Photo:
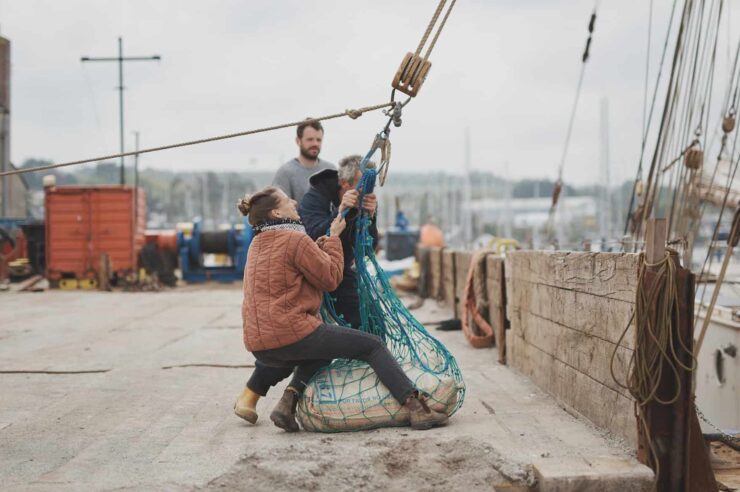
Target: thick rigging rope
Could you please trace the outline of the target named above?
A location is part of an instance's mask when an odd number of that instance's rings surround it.
[[[585,73],[586,64],[590,56],[590,49],[597,15],[598,5],[597,1],[591,14],[588,26],[588,35],[582,56],[580,72],[576,89],[574,102],[572,107],[568,125],[562,154],[558,170],[558,178],[554,186],[552,202],[548,216],[547,226],[548,236],[551,235],[555,211],[557,207],[563,184],[562,180],[564,167],[568,153],[571,137]]]
[[[307,120],[300,120],[292,122],[240,132],[184,142],[128,152],[113,154],[92,158],[29,168],[0,172],[0,177],[46,170],[137,155],[212,142],[272,131],[297,126]],[[400,109],[410,102],[410,98],[403,103],[397,103],[394,99],[396,87],[393,88],[390,102],[365,107],[357,109],[349,109],[342,112],[309,119],[313,121],[322,121],[344,117],[357,118],[364,113],[390,107],[394,107],[395,113],[389,114],[396,126],[400,126]],[[426,44],[443,10],[447,0],[440,0],[435,12],[422,37],[415,54],[418,57]],[[457,0],[452,0],[435,34],[422,59],[426,62],[431,54]],[[410,80],[419,85],[422,83],[418,81],[422,68],[421,64],[412,71]],[[404,71],[408,70],[409,64]]]
[[[440,0],[434,13],[423,35],[415,52],[408,52],[404,57],[394,77],[392,84],[393,90],[391,94],[391,100],[394,101],[395,91],[398,90],[408,95],[409,98],[403,105],[407,104],[410,99],[416,96],[424,81],[431,67],[431,63],[429,58],[457,0],[452,0],[431,42],[427,48],[422,59],[421,54],[448,0]]]
[[[645,135],[647,127],[647,102],[648,96],[649,74],[651,55],[652,28],[653,20],[653,5],[654,1],[650,0],[649,9],[647,43],[646,56],[645,75],[643,99],[643,110],[642,131]]]
[[[665,149],[665,135],[672,120],[671,115],[673,111],[672,100],[675,96],[674,89],[678,76],[678,69],[680,65],[683,41],[690,15],[689,3],[684,5],[681,23],[678,31],[671,72],[671,76],[668,83],[668,87],[664,104],[663,115],[658,132],[658,143],[654,150],[645,191],[644,201],[641,207],[636,210],[639,212],[639,219],[636,224],[635,234],[638,239],[641,235],[642,225],[646,218],[650,216],[655,192],[653,188],[654,182],[660,175],[656,177],[656,167],[662,159],[663,152]]]
[[[720,0],[717,15],[717,23],[715,29],[711,59],[704,87],[703,93],[706,94],[705,98],[701,103],[701,114],[699,123],[701,128],[708,129],[710,125],[712,101],[714,93],[714,80],[716,59],[724,1]],[[689,205],[689,200],[682,200],[676,217],[689,216],[688,230],[692,230],[700,225],[705,209],[705,204],[699,205],[699,210],[697,214],[686,214],[685,208]],[[694,239],[688,231],[682,231],[692,239],[687,244],[687,256],[692,252]],[[726,133],[722,140],[722,144],[718,156],[717,164],[726,144]],[[727,106],[722,106],[722,114],[719,119],[721,123],[728,111],[724,109]],[[716,174],[717,167],[715,167],[710,185],[713,184],[714,178]],[[698,171],[698,179],[701,179],[701,171]],[[695,193],[698,192],[695,185],[692,189]],[[712,146],[711,144],[705,147],[708,151]],[[691,183],[687,182],[685,186],[691,186]],[[705,120],[701,120],[705,113],[706,115]],[[707,137],[705,136],[705,144]]]
[[[440,24],[440,25],[424,55],[424,60],[428,60],[429,57],[436,44],[437,41],[446,23],[457,0],[452,0],[448,9]],[[445,2],[441,2],[442,4]]]
[[[684,100],[690,105],[684,107],[685,123],[682,127],[683,131],[692,126],[685,126],[694,111],[699,114],[698,129],[707,128],[711,119],[710,115],[718,37],[723,5],[721,0],[716,11],[717,21],[715,26],[713,21],[715,10],[714,5],[710,10],[706,23],[710,33],[704,39],[704,44],[702,62],[693,64],[694,73],[700,72],[700,80],[692,89],[689,97]],[[685,223],[680,232],[688,234],[700,223],[707,205],[706,200],[700,207],[697,217],[689,217],[688,200],[676,198],[684,194],[683,190],[691,190],[692,171],[684,170],[681,179],[674,184],[674,206],[670,217],[678,219],[694,221],[686,228]],[[713,235],[701,268],[701,276],[710,270],[712,264],[713,256],[718,238],[720,224],[724,215],[738,165],[738,160],[732,166],[737,140],[736,133],[729,161],[730,165],[724,190],[724,194],[718,220],[715,224]],[[737,58],[730,74],[730,82],[724,97],[720,122],[723,132],[721,146],[717,156],[717,161],[708,186],[710,190],[715,184],[721,160],[725,154],[728,134],[733,129],[724,125],[724,119],[729,117],[734,120],[735,108],[730,102],[731,95],[738,89],[735,77]],[[697,97],[694,87],[698,87],[705,96],[703,100]],[[705,284],[700,298],[703,305],[707,289]],[[690,241],[686,241],[688,247],[686,258],[690,252]],[[699,18],[696,24],[701,24],[704,20]],[[704,63],[709,65],[705,70]],[[688,139],[688,134],[682,134]],[[711,45],[711,58],[709,55]],[[688,235],[683,240],[689,239]],[[740,44],[737,51],[740,52]]]
[[[714,252],[719,237],[720,225],[726,209],[731,188],[734,183],[737,171],[740,166],[740,156],[739,154],[728,176],[725,193],[717,221],[716,221],[711,241],[699,275],[703,275],[711,269],[713,257],[712,253]],[[737,130],[733,142],[731,156],[735,155],[735,151],[740,133]],[[702,292],[699,303],[703,306],[708,283],[704,282]],[[697,325],[698,321],[695,321],[695,326]],[[715,289],[720,286],[715,285]]]
[[[674,62],[666,97],[666,103],[648,180],[647,192],[639,209],[640,221],[634,224],[638,238],[645,220],[656,210],[664,209],[669,214],[668,233],[673,242],[678,242],[682,245],[685,258],[687,258],[693,246],[693,231],[702,213],[701,207],[692,205],[698,200],[696,184],[703,158],[709,124],[713,117],[712,106],[717,50],[724,0],[710,2],[688,2],[685,6],[674,54]],[[687,152],[690,147],[693,153],[699,152],[698,164],[690,165],[691,155],[687,153],[685,166],[663,166],[663,162],[678,154]],[[669,191],[672,195],[666,203],[661,199],[661,195]]]
[[[666,34],[662,52],[661,59],[654,89],[649,114],[647,118],[647,122],[642,137],[640,156],[637,172],[633,185],[627,214],[623,234],[627,234],[631,220],[636,197],[638,184],[642,180],[643,166],[647,139],[653,119],[653,114],[657,100],[658,91],[662,75],[669,42],[676,10],[677,0],[674,0],[671,11],[670,19]]]
[[[663,183],[666,178],[665,173],[660,172],[662,162],[669,156],[675,155],[676,147],[682,144],[676,141],[684,136],[686,130],[682,127],[678,132],[675,131],[677,121],[681,125],[687,124],[686,108],[690,98],[681,98],[682,88],[689,73],[687,59],[691,59],[691,50],[695,43],[691,40],[695,37],[697,49],[700,41],[700,16],[693,15],[692,4],[686,12],[687,27],[685,37],[688,41],[679,45],[677,49],[679,56],[676,70],[677,74],[674,85],[669,85],[670,103],[666,114],[668,123],[666,132],[658,142],[660,151],[658,160],[652,163],[651,174],[655,171],[655,181],[648,188],[650,200],[646,209],[652,212],[654,206],[659,207],[661,203],[661,196],[664,189]],[[681,173],[675,168],[671,168],[668,182],[673,184],[668,188],[675,191],[678,186],[678,179]],[[692,88],[688,92],[692,94]],[[697,72],[693,71],[692,76]]]
[[[706,23],[710,26],[709,33],[705,34],[703,40],[701,35],[707,31],[700,28],[704,23],[704,3],[697,21],[697,30],[696,45],[693,63],[686,68],[691,70],[691,80],[689,90],[689,95],[686,99],[683,111],[684,117],[678,135],[681,140],[676,144],[680,147],[687,150],[691,147],[700,145],[701,139],[705,137],[709,119],[712,96],[717,43],[719,39],[719,28],[724,0],[720,0],[716,12],[714,1],[706,17]],[[674,173],[676,178],[672,187],[673,191],[668,224],[668,238],[679,220],[681,229],[677,231],[686,251],[691,247],[688,236],[689,217],[685,213],[685,208],[691,204],[692,200],[687,191],[691,182],[699,171],[689,169],[684,166]],[[693,140],[689,143],[691,137],[690,132],[691,128],[695,128]],[[717,20],[716,25],[712,28],[712,20],[715,15]],[[698,96],[699,92],[705,94],[703,99]],[[710,46],[712,49],[711,58],[709,54]],[[695,114],[699,115],[697,120]],[[709,66],[705,67],[706,62]]]
[[[415,52],[418,57],[421,53],[444,7],[446,0],[440,0],[431,20],[427,26],[425,31]],[[429,53],[427,53],[424,58],[427,58]]]
[[[172,149],[239,137],[272,131],[296,126],[308,120],[304,119],[287,123],[240,132],[167,145],[134,151],[80,160],[8,171],[0,173],[0,177],[33,172],[113,159],[117,158]],[[365,113],[393,106],[392,102],[385,103],[364,107],[357,109],[349,109],[342,112],[314,118],[309,118],[310,121],[321,121],[345,117],[349,117],[355,119]]]

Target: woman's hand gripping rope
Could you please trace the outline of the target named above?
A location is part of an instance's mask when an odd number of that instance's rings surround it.
[[[332,222],[330,226],[329,236],[339,236],[344,230],[346,226],[346,222],[344,217],[340,212]]]

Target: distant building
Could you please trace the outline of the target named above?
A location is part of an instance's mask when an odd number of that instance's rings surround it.
[[[545,226],[547,222],[552,201],[548,196],[544,198],[514,198],[509,200],[501,199],[485,199],[473,200],[470,205],[470,210],[480,223],[502,223],[510,219],[512,227],[529,229]],[[561,197],[557,210],[558,221],[589,226],[594,225],[597,211],[597,198],[590,196]]]

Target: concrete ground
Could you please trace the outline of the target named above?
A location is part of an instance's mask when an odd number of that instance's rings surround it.
[[[652,474],[632,458],[627,447],[608,438],[584,421],[574,417],[520,375],[496,363],[494,350],[476,350],[467,345],[460,332],[433,332],[453,351],[463,371],[468,389],[465,404],[446,427],[425,432],[396,428],[346,434],[285,433],[272,426],[267,416],[283,389],[279,387],[259,403],[261,419],[255,427],[233,416],[232,406],[250,373],[253,360],[243,349],[240,316],[241,290],[237,285],[178,289],[159,293],[112,293],[86,292],[0,293],[0,488],[15,490],[173,490],[201,489],[275,491],[300,488],[310,490],[511,490],[645,490]],[[414,313],[425,323],[450,317],[448,312],[429,301]]]

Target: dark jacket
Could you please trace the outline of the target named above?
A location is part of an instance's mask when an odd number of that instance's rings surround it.
[[[326,235],[331,223],[337,215],[340,203],[339,194],[340,189],[337,170],[325,169],[310,177],[309,182],[311,186],[309,190],[304,196],[299,207],[299,214],[309,236],[315,240],[321,236]],[[354,250],[355,234],[358,211],[354,208],[346,215],[346,228],[340,236],[344,255],[344,277],[354,274],[350,268],[354,259]],[[373,239],[373,248],[377,247],[378,235],[375,217],[372,217],[369,232]]]

